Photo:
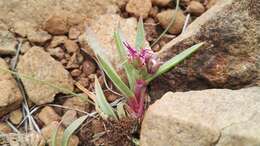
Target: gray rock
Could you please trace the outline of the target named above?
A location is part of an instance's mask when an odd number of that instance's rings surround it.
[[[10,73],[0,70],[0,117],[7,113],[16,109],[19,107],[22,101],[22,97],[19,89],[13,77]],[[0,59],[0,67],[4,69],[9,69],[9,68],[6,62],[1,58]]]
[[[0,55],[15,55],[16,51],[16,47],[15,49],[17,43],[16,39],[12,33],[7,30],[3,29],[0,29]]]
[[[170,145],[182,146],[256,146],[260,145],[260,87],[252,87],[239,90],[219,89],[212,89],[200,91],[180,92],[173,93],[171,92],[166,93],[162,98],[149,107],[146,113],[142,124],[141,135],[141,146],[172,146]]]
[[[165,61],[169,59],[188,47],[200,42],[205,42],[205,46],[203,47],[190,58],[167,74],[166,80],[157,81],[163,83],[167,82],[171,85],[166,89],[161,90],[175,90],[179,91],[186,90],[202,89],[216,87],[238,89],[249,85],[256,84],[258,75],[257,73],[260,69],[257,65],[260,61],[258,56],[260,55],[259,36],[259,21],[256,19],[260,17],[256,10],[255,5],[259,5],[260,1],[255,1],[254,5],[249,0],[219,0],[217,3],[190,24],[184,33],[175,38],[162,48],[158,53],[161,59]]]
[[[68,71],[64,69],[63,65],[52,58],[48,53],[43,50],[43,48],[37,47],[33,47],[27,51],[26,54],[21,57],[20,60],[17,65],[18,73],[23,74],[54,85],[57,86],[67,89],[69,91],[73,91],[73,84],[72,79]],[[23,77],[22,81],[25,87],[25,89],[29,97],[29,99],[38,105],[51,102],[54,100],[54,96],[58,93],[60,92],[64,92],[65,94],[65,91],[59,91],[56,89],[47,85],[40,83],[36,81],[25,79]]]
[[[134,46],[135,42],[135,39],[137,31],[136,29],[137,27],[137,21],[135,18],[131,18],[125,19],[116,14],[115,15],[107,14],[108,15],[103,15],[101,16],[97,19],[90,21],[90,27],[91,29],[94,33],[103,49],[102,51],[109,60],[117,69],[121,67],[122,66],[118,56],[116,46],[114,42],[114,37],[113,39],[114,32],[120,24],[120,28],[123,35],[129,43],[133,46]],[[89,48],[88,43],[85,38],[86,34],[82,34],[79,39],[81,44],[84,48],[86,52],[93,55],[93,51]],[[146,40],[145,45],[149,48],[148,42]]]

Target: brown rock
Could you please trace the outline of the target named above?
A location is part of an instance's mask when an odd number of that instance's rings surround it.
[[[1,133],[7,134],[12,132],[12,129],[7,125],[9,124],[3,123],[1,121],[0,125],[0,129]]]
[[[75,110],[86,111],[88,111],[89,107],[89,103],[88,103],[80,98],[81,97],[70,97],[72,98],[68,98],[64,103],[63,106],[68,107]]]
[[[61,119],[61,118],[55,111],[52,107],[46,106],[39,112],[38,117],[45,125],[47,125],[53,122],[54,121],[60,121]]]
[[[28,51],[31,47],[30,43],[27,41],[25,42],[23,42],[21,48],[21,53],[24,54]]]
[[[62,117],[62,124],[66,127],[70,125],[71,123],[77,119],[77,112],[74,110],[70,110],[66,111]]]
[[[32,42],[36,44],[43,45],[48,41],[51,40],[51,35],[49,34],[45,31],[40,30],[38,31],[33,31],[28,34],[27,38],[28,38],[30,42]]]
[[[66,40],[68,39],[67,36],[54,36],[49,46],[51,48],[53,48],[65,43]]]
[[[44,25],[44,29],[50,33],[56,35],[60,35],[68,33],[69,27],[67,23],[67,17],[63,15],[59,14],[55,14],[55,15],[50,16],[46,21]]]
[[[152,5],[151,0],[129,0],[126,6],[126,10],[127,12],[132,14],[136,16],[136,17],[140,17],[145,18],[148,16],[149,12],[152,7]]]
[[[55,47],[57,48],[48,48],[47,50],[50,55],[55,58],[59,60],[63,59],[65,57],[65,53],[63,49],[59,47]]]
[[[73,53],[78,51],[79,49],[79,48],[78,44],[74,41],[67,39],[69,40],[65,40],[64,45],[68,53]]]
[[[212,8],[208,10],[202,15],[194,20],[187,28],[185,32],[171,41],[160,50],[158,54],[163,61],[166,61],[185,49],[199,42],[205,42],[205,46],[204,46],[190,58],[170,72],[165,76],[165,80],[160,79],[157,83],[169,84],[168,89],[164,87],[157,90],[173,90],[182,91],[194,89],[199,90],[208,88],[221,87],[235,89],[253,85],[257,82],[258,75],[256,73],[259,69],[259,65],[260,60],[256,57],[260,55],[258,33],[257,25],[257,21],[253,14],[258,14],[251,11],[254,8],[249,1],[243,0],[240,1],[232,0],[227,1],[223,0],[219,0]]]
[[[181,92],[168,92],[159,100],[149,107],[145,114],[142,124],[140,145],[145,146],[168,146],[172,145],[185,146],[209,146],[213,145],[218,146],[250,146],[248,145],[256,146],[260,144],[260,116],[259,112],[260,104],[260,87],[253,87],[239,90],[217,89],[212,89],[199,91]]]
[[[22,96],[16,82],[11,74],[7,72],[0,70],[0,117],[9,112],[16,109],[20,106],[20,104],[22,101]],[[4,69],[9,69],[9,68],[5,61],[1,58],[0,59],[0,67]]]
[[[36,24],[32,23],[31,23],[28,21],[20,20],[22,21],[15,21],[13,27],[12,29],[11,27],[11,31],[19,35],[20,36],[25,38],[30,32],[32,32],[36,31]]]
[[[83,73],[87,76],[91,74],[95,73],[96,69],[96,65],[92,62],[94,61],[91,61],[87,59],[87,60],[84,61],[82,65]]]
[[[7,30],[0,29],[0,55],[15,55],[16,51],[16,47],[17,43],[15,36],[10,32]]]
[[[17,109],[17,110],[11,112],[10,115],[9,119],[13,124],[17,125],[22,121],[23,115],[21,109]]]
[[[169,4],[171,0],[152,0],[152,3],[153,5],[166,6]]]
[[[175,15],[175,20],[171,27],[169,28],[168,32],[172,34],[179,34],[181,32],[185,22],[185,14],[184,16],[183,11],[179,10],[177,12],[174,10],[169,10],[171,9],[164,11],[160,12],[157,16],[157,18],[159,21],[159,22],[164,29],[166,29],[169,24],[171,21],[173,16]]]
[[[58,128],[58,131],[56,137],[56,146],[61,146],[61,144],[64,132],[64,128],[60,125],[59,124],[59,123],[55,121],[56,122],[53,122],[49,124],[41,130],[42,132],[43,137],[47,140],[48,144],[51,144],[51,137],[54,130]],[[79,142],[79,140],[77,136],[73,135],[72,135],[69,140],[68,145],[69,146],[78,146]]]
[[[71,77],[68,71],[64,69],[63,65],[59,62],[58,62],[53,58],[46,52],[42,48],[38,47],[32,47],[26,54],[21,57],[19,62],[18,63],[17,67],[18,73],[24,74],[25,75],[32,76],[36,79],[44,81],[59,87],[65,88],[70,91],[73,91],[73,82]],[[22,81],[29,97],[29,99],[38,105],[51,102],[54,100],[54,96],[58,93],[61,92],[67,92],[63,91],[56,91],[58,90],[45,84],[41,84],[41,83],[22,78]]]
[[[187,12],[192,14],[196,16],[200,16],[201,14],[205,12],[205,8],[204,8],[203,4],[199,3],[201,2],[195,1],[191,1],[188,6],[186,10]]]
[[[76,69],[72,70],[71,73],[72,77],[79,77],[82,72],[80,71],[82,70]]]
[[[79,35],[80,37],[81,32],[79,27],[77,26],[74,26],[70,27],[68,35],[70,39],[78,39]]]
[[[216,4],[218,0],[208,0],[207,5],[206,3],[206,8],[209,9]]]

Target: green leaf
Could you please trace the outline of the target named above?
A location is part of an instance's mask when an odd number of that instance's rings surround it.
[[[76,130],[77,129],[78,129],[81,124],[87,119],[88,115],[84,115],[86,116],[83,116],[79,118],[74,121],[65,129],[62,139],[62,146],[67,146],[69,141],[69,139],[71,136]]]
[[[60,123],[57,128],[53,129],[51,137],[51,146],[56,146],[56,138],[59,127]]]
[[[102,58],[98,55],[97,55],[99,62],[99,63],[101,67],[105,72],[107,75],[118,89],[121,93],[127,97],[132,98],[130,97],[134,97],[134,93],[130,90],[126,84],[124,83],[116,72],[111,65],[110,65]]]
[[[113,109],[109,103],[107,101],[102,89],[96,76],[95,77],[95,86],[96,98],[95,102],[101,111],[107,115],[114,118],[115,119],[117,119],[117,117],[113,110]]]
[[[132,64],[130,64],[127,60],[127,53],[125,48],[123,44],[122,38],[120,34],[119,30],[114,33],[114,38],[116,43],[117,49],[120,59],[121,62],[126,61],[123,63],[123,67],[126,73],[128,80],[129,85],[131,90],[135,89],[134,88],[134,86],[136,78],[136,71]]]
[[[124,108],[124,102],[123,104],[122,102],[118,104],[117,107],[117,113],[119,117],[119,119],[121,119],[127,116],[126,115]]]
[[[144,45],[145,35],[144,27],[142,18],[140,16],[137,28],[137,33],[135,43],[135,47],[139,52],[140,50],[143,46]]]
[[[134,94],[128,87],[121,79],[120,77],[110,63],[103,54],[101,50],[101,47],[96,39],[95,35],[93,33],[90,29],[87,29],[86,37],[89,44],[93,51],[94,51],[99,63],[100,67],[104,70],[106,74],[111,80],[121,93],[127,97],[134,97]]]
[[[204,43],[201,43],[197,44],[185,50],[179,54],[169,60],[161,66],[160,67],[155,74],[151,76],[146,79],[147,83],[151,81],[162,74],[168,71],[177,65],[192,54],[200,48]]]

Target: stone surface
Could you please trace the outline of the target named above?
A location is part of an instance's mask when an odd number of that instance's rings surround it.
[[[44,28],[44,29],[50,33],[55,35],[59,35],[66,34],[68,32],[69,28],[67,21],[67,19],[66,15],[60,15],[56,14],[51,16],[45,21]]]
[[[46,19],[57,13],[60,13],[68,16],[74,20],[80,15],[80,18],[93,18],[101,14],[110,13],[114,13],[118,11],[118,8],[116,4],[116,0],[79,0],[75,2],[74,0],[40,0],[42,1],[28,0],[19,1],[15,0],[10,0],[6,1],[1,1],[0,4],[1,9],[0,16],[0,20],[6,23],[9,28],[14,26],[14,23],[22,21],[31,24],[36,24],[37,28],[41,27]],[[72,22],[70,19],[68,23]]]
[[[62,124],[66,127],[70,125],[71,123],[77,119],[77,112],[74,110],[69,110],[67,111],[66,111],[64,115],[62,117]]]
[[[16,82],[11,74],[7,72],[0,70],[0,117],[9,112],[16,109],[20,106],[20,104],[22,101],[22,96]],[[0,67],[4,69],[9,69],[9,68],[5,61],[1,58],[0,59]]]
[[[88,111],[89,107],[89,103],[84,101],[82,101],[80,97],[73,97],[66,99],[66,100],[63,105],[64,106],[75,110],[84,111]]]
[[[201,3],[197,1],[191,1],[188,6],[186,10],[186,12],[190,13],[196,16],[200,16],[201,14],[205,12],[205,8],[202,3]]]
[[[40,45],[44,45],[47,41],[51,40],[52,36],[45,31],[41,30],[37,31],[32,31],[28,33],[27,37],[30,42]]]
[[[23,117],[23,113],[22,113],[21,109],[17,109],[17,110],[11,112],[9,116],[10,116],[9,119],[13,124],[17,125],[21,122]]]
[[[119,60],[118,54],[115,53],[117,49],[116,48],[113,38],[114,32],[119,24],[121,29],[122,34],[126,37],[127,41],[133,46],[134,46],[137,24],[137,20],[134,18],[123,19],[118,15],[102,15],[97,19],[90,22],[90,27],[93,32],[94,32],[97,39],[101,45],[104,50],[102,50],[109,60],[116,68],[120,68],[121,66]],[[81,44],[84,48],[86,52],[93,55],[93,51],[88,46],[86,38],[85,39],[86,34],[82,34],[79,39]],[[149,47],[148,42],[146,40],[145,45],[148,49]]]
[[[256,18],[259,18],[260,13],[257,13],[257,8],[251,5],[250,1],[244,0],[219,0],[217,3],[190,24],[185,32],[174,39],[162,48],[158,53],[162,61],[165,61],[169,59],[185,49],[199,42],[206,42],[205,46],[199,49],[199,50],[183,63],[175,68],[162,78],[161,78],[154,82],[152,89],[154,91],[165,91],[170,90],[174,91],[195,90],[218,87],[222,87],[236,89],[256,84],[259,80],[259,76],[260,66],[258,65],[260,61],[259,57],[260,53],[258,24]],[[164,86],[160,83],[169,84],[166,88],[159,88]],[[157,96],[155,92],[152,97],[160,97],[161,95]],[[254,4],[257,5],[259,1]],[[159,85],[155,85],[156,82]]]
[[[140,17],[145,18],[148,16],[149,12],[152,7],[152,5],[151,0],[129,0],[126,6],[126,10],[127,12],[132,14],[136,16],[136,17]]]
[[[12,130],[8,125],[8,124],[1,122],[0,123],[0,129],[1,133],[8,134],[6,133],[11,133],[12,131]]]
[[[153,5],[166,6],[170,3],[171,0],[151,0]]]
[[[78,44],[74,41],[67,39],[69,40],[65,40],[64,45],[68,53],[73,53],[78,51],[79,49],[79,48]]]
[[[51,48],[56,47],[65,43],[66,40],[68,39],[67,36],[54,36],[49,46]]]
[[[141,146],[155,146],[162,145],[166,146],[170,145],[187,146],[250,146],[256,146],[260,145],[260,115],[259,111],[260,107],[260,87],[253,87],[239,90],[219,89],[212,89],[200,91],[180,92],[173,93],[171,92],[166,93],[162,98],[149,107],[146,113],[142,124],[141,135]]]
[[[185,16],[183,13],[183,11],[179,10],[177,12],[174,10],[169,10],[171,9],[167,10],[161,12],[156,15],[158,16],[156,16],[159,21],[160,25],[165,29],[167,28],[172,19],[173,15],[175,15],[176,12],[176,16],[175,20],[176,19],[172,25],[169,29],[168,32],[172,34],[179,34],[181,32],[185,22],[186,17]]]
[[[26,75],[45,82],[48,82],[48,84],[52,84],[59,87],[64,88],[70,91],[73,91],[73,85],[71,77],[68,71],[64,69],[63,65],[59,62],[55,61],[48,53],[43,50],[43,48],[37,47],[32,47],[26,54],[21,57],[19,62],[18,63],[17,67],[18,73]],[[56,89],[45,84],[36,81],[25,79],[23,77],[22,81],[25,87],[25,89],[29,97],[29,99],[38,105],[51,102],[54,100],[54,96],[58,93],[61,92],[65,92],[63,91],[59,91]]]
[[[47,125],[47,126],[42,129],[41,128],[43,137],[47,140],[48,144],[51,144],[51,135],[52,137],[51,133],[53,133],[53,130],[59,128],[57,132],[56,139],[56,146],[61,146],[62,139],[64,131],[64,128],[61,126],[59,126],[59,123],[55,121],[56,122],[53,122]],[[79,140],[77,136],[73,135],[72,135],[69,140],[68,145],[69,146],[77,146],[79,144]]]
[[[58,121],[58,123],[61,119],[61,118],[55,111],[52,107],[47,106],[45,107],[39,112],[38,117],[45,125],[47,125],[53,122],[54,121]]]
[[[17,43],[15,36],[12,33],[5,29],[1,29],[0,27],[0,55],[15,55],[16,51],[16,47]]]

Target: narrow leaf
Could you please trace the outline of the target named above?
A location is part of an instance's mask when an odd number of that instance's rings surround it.
[[[98,56],[98,58],[100,65],[107,75],[118,89],[121,93],[127,97],[134,97],[134,94],[128,87],[121,79],[114,69],[113,68],[113,67],[106,63],[103,59],[104,58],[102,58]]]
[[[126,73],[128,80],[129,85],[131,90],[135,89],[134,88],[134,86],[136,78],[135,72],[136,73],[135,69],[127,60],[127,53],[125,48],[123,44],[122,38],[120,34],[119,30],[114,33],[114,38],[116,43],[117,49],[118,52],[120,57],[120,61],[122,61],[122,62],[126,60],[127,61],[123,63],[123,67]]]
[[[144,44],[145,34],[143,22],[142,18],[140,17],[137,28],[137,33],[135,43],[135,47],[139,52],[140,50],[143,46]]]
[[[62,139],[62,146],[67,146],[69,141],[69,139],[71,136],[76,130],[77,129],[78,129],[81,124],[87,119],[88,115],[84,115],[86,116],[83,116],[79,118],[74,121],[65,129]]]
[[[104,70],[107,75],[118,89],[119,91],[127,97],[134,97],[134,94],[122,80],[113,67],[106,58],[101,51],[101,47],[96,39],[95,35],[93,33],[90,29],[87,29],[87,33],[86,37],[89,44],[93,51],[94,51],[99,63],[100,67]]]
[[[96,98],[95,102],[102,112],[109,116],[115,118],[113,119],[117,119],[117,117],[113,110],[113,109],[109,103],[108,103],[101,87],[97,78],[96,76],[95,79],[95,86]]]
[[[169,60],[160,67],[155,74],[147,78],[146,81],[149,82],[151,81],[162,74],[168,71],[177,65],[192,54],[200,48],[204,43],[200,43],[198,44],[197,44],[185,50],[179,54]]]
[[[117,113],[119,117],[119,119],[121,119],[125,117],[126,117],[126,115],[124,107],[124,103],[119,103],[117,106]]]
[[[53,129],[51,137],[51,146],[56,146],[56,138],[60,124],[59,122],[59,126],[58,124],[57,128]]]

